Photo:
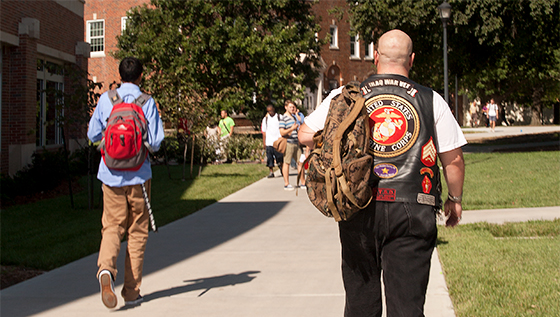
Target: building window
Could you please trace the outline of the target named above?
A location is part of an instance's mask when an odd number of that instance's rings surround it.
[[[98,57],[105,56],[104,52],[105,46],[104,35],[105,37],[104,26],[104,20],[91,20],[87,22],[87,35],[86,40],[91,46],[91,57]]]
[[[365,45],[365,59],[373,59],[374,57],[373,50],[374,52],[374,46],[373,42],[369,43],[370,44]]]
[[[303,102],[304,107],[307,111],[308,115],[309,114],[315,110],[316,103],[315,102],[315,98],[317,94],[317,90],[313,91],[306,87],[305,98]]]
[[[360,58],[359,45],[359,39],[358,35],[356,35],[350,37],[350,57],[353,58]]]
[[[125,29],[126,29],[128,17],[124,16],[126,17],[121,17],[121,35],[123,34]]]
[[[39,147],[53,145],[62,144],[61,118],[63,117],[63,105],[62,94],[64,90],[64,70],[62,65],[39,59],[37,62],[37,102],[36,139],[36,145]]]
[[[331,25],[330,28],[330,33],[331,37],[330,42],[330,48],[338,49],[338,30],[336,25]]]

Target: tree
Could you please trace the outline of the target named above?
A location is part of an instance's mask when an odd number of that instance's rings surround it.
[[[455,17],[455,35],[456,39],[454,46],[458,48],[459,55],[468,56],[468,61],[462,61],[467,69],[471,70],[465,78],[470,87],[481,87],[475,90],[481,95],[496,96],[495,100],[504,100],[531,105],[532,115],[531,125],[541,125],[542,106],[551,106],[560,95],[560,8],[558,0],[493,1],[492,0],[458,2]],[[458,45],[461,43],[469,43],[466,45]]]
[[[250,118],[261,118],[267,105],[289,98],[302,98],[305,87],[313,87],[317,72],[314,67],[317,63],[321,42],[314,39],[319,27],[310,9],[311,2],[303,0],[294,1],[284,0],[192,0],[187,2],[180,0],[152,0],[150,5],[134,8],[128,15],[127,29],[118,39],[118,50],[115,57],[135,56],[144,63],[146,77],[143,84],[144,88],[155,96],[168,122],[180,118],[188,118],[193,124],[194,132],[199,131],[205,127],[210,117],[215,117],[221,109],[244,111]]]
[[[453,7],[448,36],[450,73],[455,74],[462,78],[462,85],[474,96],[481,96],[484,100],[492,97],[497,100],[530,104],[533,111],[532,124],[541,124],[542,106],[551,106],[560,96],[560,9],[558,0],[465,0],[449,2]],[[417,52],[421,52],[416,59],[411,76],[421,82],[434,87],[443,82],[441,62],[442,40],[441,24],[437,12],[437,7],[442,1],[426,0],[421,1],[405,0],[401,1],[387,0],[364,0],[360,1],[350,1],[353,25],[362,34],[369,36],[375,41],[384,31],[394,28],[399,28],[411,35]]]
[[[413,40],[415,52],[422,52],[417,55],[410,73],[410,77],[423,84],[443,91],[442,31],[442,26],[437,11],[438,2],[431,0],[364,0],[352,1],[348,0],[350,19],[353,28],[366,43],[376,42],[383,33],[389,30],[398,28],[410,35]]]
[[[63,150],[65,161],[66,174],[69,189],[71,205],[74,209],[72,178],[70,168],[70,155],[68,141],[73,139],[78,146],[83,149],[87,146],[88,200],[88,204],[90,211],[93,207],[93,173],[94,167],[93,152],[97,151],[93,145],[88,142],[81,144],[79,140],[87,140],[87,125],[96,105],[100,95],[97,91],[101,88],[102,84],[94,82],[88,78],[88,74],[76,64],[64,66],[63,73],[68,79],[69,85],[65,91],[52,87],[41,92],[47,94],[47,105],[55,109],[54,113],[58,114],[56,117],[45,123],[47,124],[57,126],[61,134],[61,138],[63,143]]]

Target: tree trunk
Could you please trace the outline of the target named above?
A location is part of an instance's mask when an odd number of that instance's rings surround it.
[[[542,125],[542,100],[544,93],[543,88],[541,87],[535,87],[533,88],[532,103],[531,109],[532,111],[531,121],[530,125],[534,126],[541,125]]]
[[[190,170],[191,180],[193,177],[193,173],[194,159],[195,141],[195,136],[193,133],[192,138],[192,144],[191,159]]]

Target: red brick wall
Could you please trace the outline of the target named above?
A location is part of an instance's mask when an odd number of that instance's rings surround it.
[[[2,31],[19,37],[19,46],[3,45],[2,64],[2,134],[0,168],[0,173],[8,173],[11,159],[9,151],[10,145],[35,144],[35,135],[37,107],[36,95],[37,69],[37,44],[41,44],[74,56],[76,43],[83,41],[83,18],[53,1],[24,1],[2,0],[0,4],[0,11],[2,15],[0,25]],[[39,39],[31,38],[27,35],[18,35],[18,31],[22,18],[33,18],[39,20]],[[78,57],[77,62],[86,70],[87,65],[82,58]]]
[[[7,124],[2,128],[9,128],[7,135],[8,139],[3,141],[2,144],[6,141],[10,144],[18,144],[35,143],[35,134],[31,132],[35,129],[36,115],[36,108],[31,106],[36,106],[36,67],[37,53],[35,49],[37,41],[26,36],[20,37],[20,45],[17,50],[14,50],[8,72],[3,74],[3,79],[5,78],[3,85],[3,91],[6,90],[10,93],[6,97],[2,99],[3,105],[8,105],[8,107],[1,107],[9,112],[5,119]]]
[[[84,32],[82,28],[83,23],[82,18],[69,10],[61,6],[54,1],[26,1],[2,0],[1,5],[2,16],[1,21],[2,31],[16,35],[18,34],[18,25],[24,17],[34,18],[40,21],[40,37],[37,43],[74,55],[76,42],[83,41]]]
[[[118,67],[119,61],[110,56],[110,52],[115,51],[117,47],[117,36],[121,35],[121,18],[125,16],[127,11],[134,7],[149,3],[149,0],[131,0],[113,1],[89,0],[85,2],[84,15],[84,39],[87,39],[87,20],[94,20],[94,14],[96,14],[96,20],[105,20],[105,57],[93,57],[89,59],[88,67],[91,79],[94,75],[98,82],[104,83],[101,92],[105,92],[109,89],[109,85],[113,82],[120,83],[120,77],[118,71]]]

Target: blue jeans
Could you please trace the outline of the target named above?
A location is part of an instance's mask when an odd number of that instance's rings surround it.
[[[432,253],[436,243],[437,233],[435,210],[432,206],[404,203],[372,202],[366,209],[360,212],[348,221],[339,222],[339,230],[342,247],[342,274],[346,293],[345,316],[382,316],[381,274],[383,274],[388,316],[423,316],[423,309],[429,276]]]
[[[266,146],[267,163],[267,167],[274,167],[274,160],[276,160],[277,165],[281,168],[283,161],[283,154],[279,152],[276,151],[273,146]]]

